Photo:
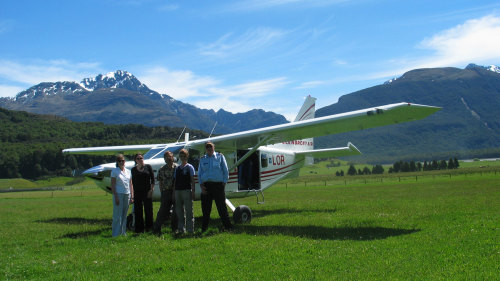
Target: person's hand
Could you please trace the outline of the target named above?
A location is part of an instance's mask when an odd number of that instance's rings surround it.
[[[152,198],[153,190],[149,190],[147,196],[148,198]]]
[[[203,183],[202,185],[200,185],[202,193],[202,194],[206,194],[207,192],[205,187]]]
[[[129,204],[133,204],[134,202],[134,198],[131,198]]]
[[[120,202],[119,203],[119,199],[115,194],[114,198],[115,200],[115,204],[118,206]]]

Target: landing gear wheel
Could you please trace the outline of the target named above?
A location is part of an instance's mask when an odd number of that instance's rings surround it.
[[[242,223],[248,223],[250,222],[252,217],[252,213],[249,207],[244,205],[240,205],[242,206],[237,207],[234,212],[233,215],[234,222],[237,224]]]

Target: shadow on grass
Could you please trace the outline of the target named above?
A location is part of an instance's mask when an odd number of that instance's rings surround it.
[[[105,234],[109,234],[111,227],[106,227],[108,228],[102,228],[97,230],[89,231],[85,231],[72,233],[68,233],[63,235],[57,238],[68,238],[75,239],[84,238],[92,236],[107,236],[112,237],[108,235]]]
[[[55,218],[44,220],[40,220],[35,222],[48,223],[69,224],[80,225],[84,224],[99,225],[111,225],[112,221],[111,219],[92,219],[75,217],[71,217],[69,218],[66,217],[62,218]]]
[[[112,219],[93,219],[74,217],[64,217],[62,218],[55,218],[36,221],[43,223],[53,223],[67,225],[102,225],[107,227],[96,230],[76,232],[72,233],[68,233],[58,237],[59,238],[69,238],[73,239],[84,238],[92,236],[106,236],[102,233],[107,233],[111,229],[111,225]]]
[[[300,237],[325,240],[360,240],[358,241],[385,239],[391,237],[410,234],[421,231],[418,229],[403,229],[379,227],[346,227],[332,228],[317,226],[264,226],[242,225],[238,225],[233,232],[238,233],[243,233],[255,235],[284,235],[296,237]]]
[[[272,215],[291,214],[312,213],[333,213],[337,212],[337,208],[329,209],[290,209],[284,208],[286,209],[282,209],[262,210],[263,209],[256,210],[252,210],[252,218],[264,217],[265,216]]]

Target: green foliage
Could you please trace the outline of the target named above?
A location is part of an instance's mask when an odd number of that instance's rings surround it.
[[[181,133],[182,128],[158,127],[147,127],[143,125],[132,124],[122,125],[107,125],[97,122],[73,122],[57,116],[32,114],[25,112],[8,110],[0,108],[0,142],[2,149],[0,153],[0,178],[20,178],[35,179],[46,176],[71,176],[73,169],[86,169],[99,164],[112,161],[112,157],[106,156],[62,155],[62,149],[72,147],[80,147],[156,143],[164,143],[176,140]],[[207,134],[201,131],[191,131],[191,136],[205,137]]]
[[[424,161],[423,166],[420,162],[416,163],[413,160],[409,163],[401,160],[394,163],[392,167],[389,169],[389,173],[408,172],[429,171],[437,170],[456,169],[460,166],[457,158],[455,157],[453,160],[451,157],[447,163],[445,160],[436,161],[438,160],[433,160],[430,162]]]

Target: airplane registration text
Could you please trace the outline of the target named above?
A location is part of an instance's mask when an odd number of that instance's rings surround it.
[[[285,165],[285,159],[284,155],[272,155],[271,159],[270,157],[269,159],[269,163],[276,166]]]

